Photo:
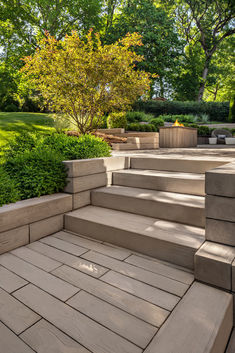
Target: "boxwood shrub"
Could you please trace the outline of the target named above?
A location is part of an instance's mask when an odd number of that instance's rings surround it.
[[[127,125],[127,130],[129,131],[146,132],[153,132],[157,131],[157,128],[152,124],[145,124],[135,123],[131,123]]]
[[[12,179],[5,169],[1,165],[0,167],[0,206],[13,202],[20,200],[20,193],[16,183],[16,180]]]

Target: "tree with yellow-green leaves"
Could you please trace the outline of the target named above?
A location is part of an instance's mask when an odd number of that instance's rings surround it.
[[[136,64],[142,61],[143,57],[135,53],[132,47],[141,46],[142,44],[140,35],[136,33],[128,34],[122,39],[110,45],[102,45],[99,34],[93,33],[91,29],[83,40],[76,32],[66,36],[63,40],[56,40],[54,37],[47,34],[45,38],[38,43],[38,47],[34,55],[24,58],[25,64],[22,70],[33,87],[37,88],[41,93],[49,107],[58,114],[62,114],[74,123],[78,129],[83,134],[92,130],[94,122],[98,125],[104,114],[108,112],[124,110],[130,108],[131,104],[135,102],[138,97],[146,95],[149,89],[150,81],[150,74],[136,69]]]

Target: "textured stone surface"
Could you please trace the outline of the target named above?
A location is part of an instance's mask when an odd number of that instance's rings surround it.
[[[61,193],[56,194],[48,195],[21,201],[16,202],[16,203],[3,206],[0,209],[0,228],[2,232],[11,229],[35,222],[49,217],[67,212],[72,210],[72,196],[67,194]]]
[[[90,204],[90,190],[86,191],[85,191],[78,193],[73,194],[73,209],[77,209],[88,205]]]
[[[226,221],[235,222],[235,198],[224,197],[208,195],[206,197],[206,217],[209,218]]]
[[[35,222],[29,225],[30,231],[30,242],[36,241],[37,240],[41,238],[61,230],[63,229],[63,225],[64,215],[62,214],[60,215],[59,215],[44,219],[40,221]]]
[[[206,239],[210,241],[232,246],[235,246],[235,222],[231,222],[207,218],[206,221],[206,231],[205,233]]]
[[[77,177],[86,176],[94,174],[103,173],[114,170],[124,169],[129,167],[129,157],[121,156],[116,157],[96,158],[92,159],[80,160],[65,161],[63,162],[66,166],[68,169],[68,177]]]
[[[195,255],[195,278],[206,283],[212,284],[225,289],[231,290],[232,285],[231,281],[232,275],[232,263],[235,257],[235,248],[228,246],[220,244],[209,242],[205,242]]]
[[[29,227],[30,226],[26,225],[24,226],[0,233],[0,254],[2,254],[18,247],[25,245],[29,243]]]
[[[5,268],[1,266],[0,267],[0,288],[1,288],[10,293],[23,286],[27,284],[28,282],[21,278]]]
[[[9,329],[3,324],[0,321],[0,327],[1,347],[1,351],[4,353],[8,352],[9,353],[33,353],[34,351],[27,345],[16,335]]]
[[[65,187],[64,191],[71,194],[78,193],[84,191],[89,190],[103,186],[106,186],[108,183],[108,177],[107,173],[101,173],[97,174],[93,174],[85,176],[71,178],[67,178],[69,184]]]
[[[229,163],[212,170],[211,170],[206,173],[206,193],[209,194],[214,195],[231,197],[235,197],[235,163]]]
[[[195,283],[189,290],[186,295],[179,304],[169,319],[158,332],[146,350],[145,353],[219,353],[223,353],[233,325],[232,308],[232,295],[227,293],[199,283]]]

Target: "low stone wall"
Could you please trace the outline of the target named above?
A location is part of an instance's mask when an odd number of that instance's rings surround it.
[[[195,255],[195,277],[199,280],[232,292],[235,299],[235,162],[228,163],[206,172],[206,231],[205,233],[206,241]]]
[[[64,214],[68,212],[90,204],[90,191],[95,188],[101,187],[112,183],[112,171],[128,168],[130,163],[128,157],[109,157],[102,158],[83,160],[65,161],[64,163],[68,170],[68,184],[63,193],[48,195],[21,201],[0,207],[0,254],[4,253],[37,240],[41,238],[61,230],[64,228]]]
[[[119,156],[121,157],[116,157],[112,157],[82,160],[78,160],[66,161],[64,163],[68,170],[68,177],[67,179],[68,183],[64,190],[64,192],[71,194],[73,199],[73,210],[90,204],[90,191],[94,189],[112,184],[112,171],[124,169],[129,168],[130,162],[129,157]]]
[[[59,194],[48,195],[26,200],[20,201],[13,204],[5,205],[0,208],[0,254],[11,250],[20,246],[22,246],[48,235],[63,229],[64,221],[64,213],[68,212],[72,210],[72,196],[64,193],[57,193]]]

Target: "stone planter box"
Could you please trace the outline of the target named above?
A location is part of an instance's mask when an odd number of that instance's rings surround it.
[[[217,144],[217,137],[213,137],[209,138],[209,144],[213,144],[211,145],[216,144]]]
[[[159,128],[160,140],[160,147],[163,148],[179,148],[196,147],[197,145],[197,129],[195,128],[173,126],[175,127],[161,127]]]

